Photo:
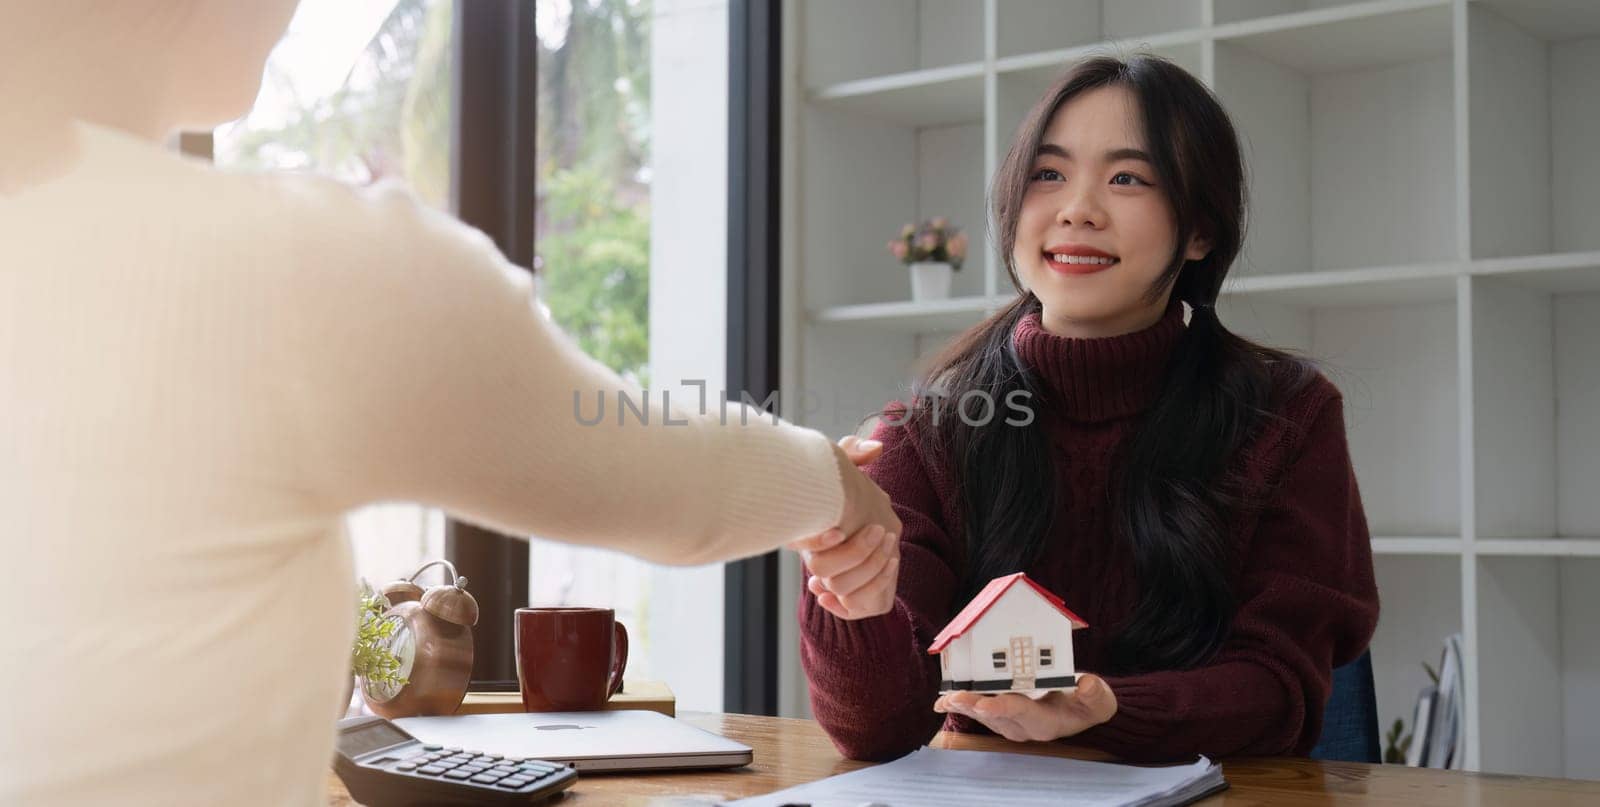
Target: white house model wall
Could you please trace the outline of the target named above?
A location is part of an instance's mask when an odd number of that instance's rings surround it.
[[[941,691],[973,690],[982,692],[1025,691],[1073,688],[1076,678],[1071,632],[1081,626],[1048,599],[1024,576],[1020,574],[994,580],[946,628],[929,651],[941,654]],[[1001,588],[997,597],[992,589]]]

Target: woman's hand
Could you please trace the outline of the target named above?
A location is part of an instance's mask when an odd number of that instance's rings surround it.
[[[1073,736],[1111,719],[1117,713],[1117,701],[1109,685],[1100,677],[1090,674],[1079,675],[1076,689],[1071,692],[1053,691],[1036,700],[1020,693],[985,695],[966,691],[949,693],[939,697],[934,706],[935,712],[960,714],[979,722],[1006,739],[1019,742],[1052,740]]]
[[[886,613],[893,606],[898,575],[900,521],[894,513],[887,495],[855,466],[873,461],[881,451],[881,443],[848,436],[840,441],[838,452],[845,484],[847,503],[841,525],[823,533],[794,541],[789,546],[800,553],[809,573],[806,585],[824,609],[843,619],[861,619]]]

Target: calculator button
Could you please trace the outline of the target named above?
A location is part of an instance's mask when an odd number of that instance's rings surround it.
[[[411,771],[417,769],[419,765],[413,762],[403,762],[395,766],[395,770],[406,771]]]
[[[471,777],[472,773],[459,769],[447,771],[444,775],[447,778],[457,780],[465,780]]]
[[[485,766],[474,764],[464,765],[460,766],[455,770],[463,771],[473,775],[483,773],[489,769]]]
[[[548,771],[557,770],[556,766],[550,764],[537,762],[522,762],[519,767],[525,770]]]
[[[437,776],[445,773],[447,769],[445,767],[434,765],[430,765],[419,768],[417,772],[424,775]]]
[[[435,744],[423,745],[423,748],[426,751],[432,752],[442,750],[443,746]]]
[[[471,777],[472,782],[483,784],[493,784],[501,780],[503,777],[494,774],[484,773]]]
[[[490,768],[490,772],[498,773],[504,776],[508,776],[517,772],[517,769],[509,766],[501,765],[497,765]]]
[[[498,786],[510,789],[516,789],[524,786],[532,780],[521,777],[509,777],[497,782]]]

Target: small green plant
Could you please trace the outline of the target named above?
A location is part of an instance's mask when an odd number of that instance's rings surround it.
[[[1403,719],[1397,718],[1385,736],[1383,762],[1389,764],[1405,764],[1406,756],[1410,746],[1414,739],[1414,730],[1410,733],[1406,733]],[[1437,686],[1439,682],[1438,672],[1425,660],[1421,664],[1432,683]]]
[[[1405,727],[1403,719],[1397,718],[1386,735],[1383,762],[1390,764],[1405,764],[1406,755],[1413,740],[1413,734],[1405,732]]]
[[[352,647],[351,667],[354,674],[373,684],[385,684],[397,688],[408,683],[407,679],[399,675],[400,661],[389,649],[389,643],[399,623],[382,617],[389,606],[387,600],[363,581],[357,600],[357,634]]]

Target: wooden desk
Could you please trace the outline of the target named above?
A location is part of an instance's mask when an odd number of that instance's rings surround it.
[[[1515,805],[1521,807],[1600,804],[1600,782],[1522,777],[1277,758],[1257,758],[1224,762],[1224,773],[1232,789],[1202,802],[1207,805],[1440,805]],[[585,774],[556,805],[623,805],[633,807],[685,807],[766,793],[867,766],[841,758],[818,725],[808,720],[683,712],[679,719],[742,742],[754,748],[754,762],[745,768],[715,772],[618,775]],[[940,733],[930,745],[940,748],[1024,752],[1089,759],[1104,758],[1096,752],[1050,743],[1016,745],[995,737]],[[329,794],[332,807],[356,807],[337,778],[329,773]]]

